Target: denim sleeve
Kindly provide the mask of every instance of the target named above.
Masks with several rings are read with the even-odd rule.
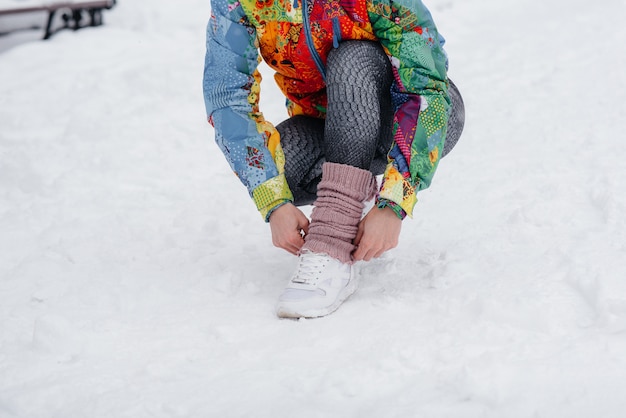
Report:
[[[283,170],[284,161],[278,133],[272,124],[266,121],[259,109],[259,100],[261,76],[257,68],[260,60],[256,30],[249,22],[239,2],[235,0],[212,0],[212,14],[207,26],[206,49],[203,83],[204,98],[208,120],[214,128],[216,142],[226,158],[231,168],[246,187],[262,216],[266,218],[273,208],[293,199],[285,179]]]

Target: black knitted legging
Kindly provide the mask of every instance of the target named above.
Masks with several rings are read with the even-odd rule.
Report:
[[[379,43],[364,41],[345,41],[329,53],[326,69],[326,78],[328,102],[326,120],[303,116],[294,116],[279,124],[277,128],[281,136],[281,143],[285,156],[285,175],[297,205],[311,204],[316,198],[317,185],[321,178],[322,166],[325,161],[350,165],[369,170],[376,175],[383,173],[387,163],[386,155],[392,144],[392,133],[393,111],[391,103],[390,87],[393,80],[391,64]],[[452,103],[452,111],[449,119],[446,140],[442,156],[446,155],[454,146],[460,137],[464,123],[464,104],[457,87],[450,81],[449,93]]]

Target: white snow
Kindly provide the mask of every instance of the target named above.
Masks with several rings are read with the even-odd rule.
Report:
[[[0,418],[282,417],[517,417],[618,418],[626,407],[626,189],[625,1],[540,0],[431,0],[427,2],[447,42],[452,77],[464,93],[468,122],[460,143],[442,163],[431,188],[421,194],[414,219],[404,222],[400,246],[377,261],[361,265],[361,288],[339,311],[324,319],[293,321],[276,319],[273,306],[297,259],[271,245],[269,231],[218,149],[205,118],[201,89],[205,25],[210,12],[209,0],[124,2],[104,15],[106,26],[58,33],[47,42],[18,33],[0,39]],[[274,123],[286,118],[282,98],[264,66],[263,112]]]

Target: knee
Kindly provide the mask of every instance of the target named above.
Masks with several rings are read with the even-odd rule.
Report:
[[[451,101],[451,109],[448,121],[446,140],[442,154],[442,158],[446,156],[455,146],[459,140],[463,131],[465,122],[465,108],[463,99],[459,90],[455,84],[449,78],[449,88],[448,90]]]
[[[338,47],[332,50],[328,56],[326,69],[327,73],[327,81],[332,82],[335,80],[345,80],[348,74],[353,82],[361,78],[376,80],[383,80],[391,77],[391,65],[387,56],[382,47],[378,42],[366,41],[352,41],[342,41]]]

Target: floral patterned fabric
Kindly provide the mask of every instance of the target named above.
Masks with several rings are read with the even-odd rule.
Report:
[[[271,123],[265,120],[259,109],[261,75],[257,68],[261,58],[276,71],[275,80],[286,97],[286,104],[289,115],[306,115],[324,119],[327,105],[324,78],[324,68],[329,51],[343,40],[371,40],[380,42],[392,63],[395,80],[392,89],[394,111],[394,143],[388,155],[388,164],[377,200],[377,207],[391,207],[399,216],[412,215],[418,191],[428,187],[436,170],[444,143],[450,106],[447,90],[447,60],[443,47],[443,38],[439,35],[428,9],[418,0],[212,0],[212,13],[207,29],[207,47],[203,86],[207,115],[215,130],[217,142],[233,169],[250,193],[258,209],[266,219],[273,209],[293,199],[284,175],[284,155],[281,148],[279,134]]]

